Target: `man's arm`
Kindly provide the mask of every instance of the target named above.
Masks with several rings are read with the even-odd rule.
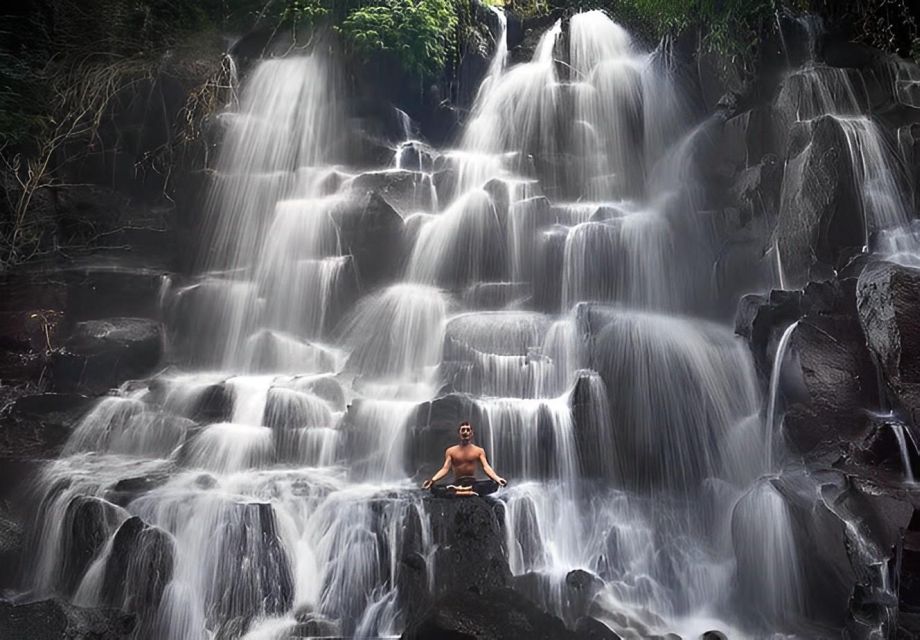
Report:
[[[496,473],[489,463],[486,456],[484,449],[480,449],[480,455],[479,459],[481,463],[484,473],[490,478],[501,486],[505,486],[508,482]]]
[[[428,489],[436,482],[448,474],[452,466],[451,457],[448,449],[445,452],[445,461],[441,468],[430,479],[425,481],[422,486],[423,489]]]

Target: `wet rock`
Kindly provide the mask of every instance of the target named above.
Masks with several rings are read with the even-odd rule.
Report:
[[[425,500],[423,514],[411,510],[405,522],[405,534],[400,552],[401,570],[398,576],[401,602],[411,619],[432,602],[447,592],[468,592],[483,593],[489,590],[507,586],[511,579],[505,551],[504,510],[502,503],[488,498],[431,498]],[[421,534],[423,525],[421,518],[428,518],[433,542],[438,546],[434,556],[429,560],[422,556]],[[434,564],[432,568],[438,578],[431,593],[428,588],[428,561]]]
[[[402,636],[402,640],[498,640],[574,640],[581,637],[566,628],[560,619],[539,609],[535,604],[514,590],[505,588],[489,590],[481,593],[458,591],[447,594],[435,604],[417,617],[411,620]]]
[[[372,192],[334,213],[339,227],[339,234],[343,253],[351,254],[355,260],[358,280],[362,287],[371,288],[394,277],[395,271],[403,256],[402,243],[402,218],[386,200],[376,193]]]
[[[848,321],[832,316],[817,316],[804,318],[794,329],[790,343],[790,357],[785,359],[784,374],[790,376],[783,384],[786,395],[786,409],[782,430],[787,440],[798,452],[816,455],[827,449],[842,446],[863,433],[867,425],[865,407],[877,405],[877,388],[874,370],[868,352],[863,348],[858,328],[851,317]]]
[[[325,401],[333,411],[343,411],[345,408],[345,399],[344,392],[340,383],[332,376],[314,378],[303,381],[303,388],[311,392]]]
[[[63,349],[53,357],[53,372],[55,385],[62,389],[87,388],[101,390],[116,386],[126,379],[140,377],[151,372],[159,362],[163,351],[163,338],[161,325],[153,320],[138,318],[112,318],[105,320],[93,320],[78,323]]]
[[[6,509],[0,508],[0,590],[16,586],[16,579],[19,574],[21,558],[24,551],[24,529],[18,518]]]
[[[719,631],[715,630],[710,630],[705,632],[700,636],[700,640],[728,640],[727,636],[723,633]]]
[[[175,544],[171,535],[157,527],[148,525],[134,515],[123,522],[114,536],[111,552],[106,563],[101,594],[102,601],[109,605],[139,614],[142,625],[150,620],[158,608],[166,586],[172,578],[175,554]]]
[[[859,277],[857,289],[859,319],[869,348],[876,359],[893,401],[902,409],[915,426],[920,418],[920,271],[883,262],[868,266]]]
[[[0,601],[0,637],[12,640],[59,640],[63,639],[84,640],[122,640],[129,637],[135,626],[134,616],[114,610],[80,608],[55,600],[45,600],[26,604],[15,604]]]
[[[295,617],[297,623],[289,633],[289,637],[294,638],[308,637],[325,638],[337,637],[341,635],[341,630],[340,625],[333,621],[312,610],[307,609],[296,612]]]
[[[369,172],[358,175],[349,185],[349,189],[356,194],[365,194],[373,191],[389,205],[404,217],[417,211],[432,211],[434,203],[432,197],[432,185],[430,176],[417,171],[394,169],[389,170]]]
[[[621,640],[620,636],[604,624],[594,618],[585,616],[577,620],[574,629],[576,636],[582,640]]]
[[[733,202],[741,212],[741,224],[746,224],[755,219],[766,220],[773,220],[778,212],[781,190],[783,169],[776,156],[768,154],[757,165],[743,170],[739,173],[730,189],[730,196]]]
[[[124,510],[109,502],[98,498],[86,496],[77,496],[70,501],[65,512],[63,528],[61,534],[61,555],[63,562],[61,573],[61,587],[64,593],[73,595],[90,564],[127,515]]]
[[[121,317],[159,318],[159,296],[167,274],[164,270],[133,264],[127,261],[113,262],[106,264],[75,265],[63,273],[68,283],[68,317],[75,321]]]
[[[425,506],[430,522],[433,540],[440,546],[435,556],[435,575],[445,577],[437,586],[437,593],[456,590],[470,590],[482,592],[494,588],[506,586],[511,578],[505,554],[504,508],[502,503],[485,498],[474,497],[469,499],[428,499]]]
[[[865,229],[859,204],[860,200],[855,192],[846,139],[838,121],[826,115],[806,123],[798,123],[793,126],[787,153],[776,235],[785,281],[793,286],[800,285],[839,263],[842,256],[862,247],[866,243]]]
[[[920,632],[920,515],[915,511],[906,530],[901,538],[899,545],[900,556],[899,561],[896,565],[896,578],[898,586],[898,637],[916,637]]]
[[[221,623],[215,635],[215,640],[237,640],[246,634],[251,622],[251,617],[245,616],[240,616],[225,621]]]
[[[5,409],[0,417],[0,460],[4,460],[3,465],[11,466],[19,461],[35,459],[52,458],[58,455],[70,434],[71,428],[93,403],[93,399],[80,394],[68,393],[41,393],[19,397]]]
[[[111,489],[106,492],[105,496],[107,500],[119,506],[124,507],[138,497],[162,485],[169,480],[169,473],[141,476],[119,480]]]
[[[214,596],[207,613],[208,619],[215,622],[241,616],[281,614],[290,608],[293,598],[293,577],[288,557],[281,543],[273,509],[269,503],[243,503],[230,506],[232,512],[227,514],[227,523],[219,538],[218,566],[215,571]]]
[[[911,426],[900,422],[893,418],[879,417],[871,417],[869,429],[865,437],[860,441],[852,443],[845,457],[846,463],[862,468],[862,472],[876,477],[881,471],[898,482],[911,472],[915,478],[920,470],[920,455],[915,444],[917,440]],[[901,443],[903,438],[903,450]]]

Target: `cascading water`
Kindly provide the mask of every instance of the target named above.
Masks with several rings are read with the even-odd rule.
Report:
[[[103,399],[76,429],[61,459],[48,465],[41,478],[32,589],[36,594],[63,593],[85,604],[121,605],[107,581],[129,552],[162,565],[163,597],[142,602],[139,637],[185,640],[243,628],[251,638],[296,636],[304,628],[359,638],[398,634],[406,623],[399,584],[407,550],[429,559],[434,551],[430,529],[408,541],[404,521],[428,522],[426,502],[412,484],[412,452],[424,404],[449,391],[468,398],[478,417],[477,437],[510,485],[503,493],[508,559],[514,575],[535,574],[533,598],[574,624],[564,588],[569,571],[583,568],[603,583],[590,612],[627,638],[721,627],[753,636],[794,624],[801,590],[787,509],[768,479],[771,444],[757,427],[761,401],[750,356],[728,329],[693,316],[708,299],[712,258],[692,218],[692,151],[706,128],[694,125],[662,51],[646,54],[602,12],[572,17],[565,52],[559,52],[561,22],[544,33],[531,61],[508,67],[504,19],[496,53],[458,146],[440,159],[449,180],[432,180],[433,162],[405,120],[392,165],[362,175],[335,164],[345,131],[332,62],[317,55],[262,61],[245,80],[239,111],[225,115],[226,135],[209,204],[210,227],[203,273],[167,296],[181,366]],[[373,223],[396,231],[405,260],[389,274],[373,257],[381,242],[352,235]],[[68,561],[73,530],[62,524],[99,513],[90,556]],[[744,614],[764,590],[771,594],[757,617]],[[123,570],[125,590],[142,588],[141,575]],[[387,201],[366,194],[374,184],[392,184]],[[424,454],[437,466],[448,438]]]

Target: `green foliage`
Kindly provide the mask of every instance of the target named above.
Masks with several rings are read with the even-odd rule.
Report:
[[[369,59],[381,54],[395,56],[408,73],[422,77],[435,77],[447,64],[458,19],[453,0],[383,0],[354,9],[338,28],[348,43],[359,56]]]

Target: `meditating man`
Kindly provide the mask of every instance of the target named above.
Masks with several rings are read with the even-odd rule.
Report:
[[[488,462],[484,449],[472,443],[473,430],[469,422],[463,422],[458,426],[459,444],[449,447],[445,452],[445,462],[437,473],[423,484],[423,489],[431,489],[433,494],[441,496],[468,496],[485,495],[495,492],[499,487],[507,484],[505,479],[497,475]],[[446,486],[434,484],[449,473],[452,469],[454,473],[454,483]],[[484,472],[490,479],[478,481],[474,478],[477,462],[481,464]]]

